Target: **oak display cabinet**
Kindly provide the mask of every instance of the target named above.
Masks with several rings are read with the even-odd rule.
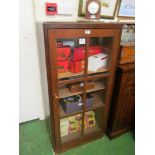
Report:
[[[104,135],[107,124],[107,120],[113,87],[114,80],[117,61],[119,49],[122,25],[117,23],[89,22],[46,22],[43,24],[44,30],[45,48],[47,73],[49,98],[50,120],[50,129],[53,148],[56,153],[63,152],[69,149],[96,139],[101,137]],[[68,104],[73,104],[67,101],[72,100],[76,97],[74,96],[81,98],[76,106],[77,110],[73,109],[73,105],[70,113],[67,113],[61,102],[63,100]],[[70,86],[78,86],[79,91],[72,92]],[[91,96],[91,105],[87,106],[87,95]],[[91,81],[91,87],[89,86]],[[72,105],[67,105],[68,107]]]

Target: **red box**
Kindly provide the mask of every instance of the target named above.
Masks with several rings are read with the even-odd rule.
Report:
[[[58,47],[57,50],[57,60],[65,60],[69,58],[70,56],[70,47]]]
[[[45,9],[46,15],[53,15],[57,14],[57,3],[46,3],[45,5]]]
[[[82,72],[84,69],[84,60],[80,60],[82,61],[70,61],[70,72],[75,73]]]
[[[83,60],[85,57],[85,47],[77,47],[79,48],[74,48],[74,51],[71,56],[71,60],[76,61]],[[89,56],[90,56],[101,53],[102,51],[102,47],[100,46],[90,46],[89,51],[88,50]]]
[[[64,60],[62,61],[57,61],[57,67],[58,73],[66,72],[69,71],[69,60]]]

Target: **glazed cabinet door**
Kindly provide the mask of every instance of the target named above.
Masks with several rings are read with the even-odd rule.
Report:
[[[81,140],[87,137],[91,137],[96,134],[103,133],[106,125],[107,114],[110,100],[113,82],[112,76],[114,75],[115,67],[117,56],[117,52],[119,43],[120,31],[117,29],[49,29],[48,33],[51,71],[51,75],[52,83],[51,81],[52,88],[51,92],[52,96],[52,103],[54,115],[54,125],[56,140],[56,145],[59,146],[67,145],[71,142],[75,142],[75,140]]]

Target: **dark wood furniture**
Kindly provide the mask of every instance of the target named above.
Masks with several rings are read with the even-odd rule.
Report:
[[[45,47],[46,61],[48,84],[49,100],[50,118],[49,122],[51,127],[50,129],[51,133],[53,148],[56,153],[62,152],[70,148],[83,144],[101,137],[104,135],[107,124],[107,120],[109,109],[112,92],[119,49],[121,33],[122,24],[115,23],[91,22],[47,22],[43,24],[44,29]],[[57,65],[58,61],[57,53],[58,51],[58,46],[61,46],[62,42],[64,44],[68,44],[71,49],[71,52],[73,52],[75,48],[83,48],[85,53],[84,62],[84,70],[77,73],[73,73],[68,70],[61,73],[58,69]],[[108,55],[107,65],[95,71],[89,70],[88,65],[90,48],[96,46],[101,47],[102,51]],[[60,99],[74,95],[81,95],[83,104],[81,110],[69,114],[65,112],[60,103]],[[82,123],[80,127],[77,131],[64,136],[61,130],[61,122],[65,119],[69,120],[70,116],[76,117],[74,116],[80,115]],[[88,111],[93,111],[95,118],[95,126],[85,128],[84,125],[86,119],[84,116]],[[77,83],[82,81],[83,85],[83,90],[75,93],[71,93],[66,85],[71,84]],[[88,109],[86,106],[86,97],[87,93],[91,93],[93,97],[93,102],[92,107]],[[91,89],[87,89],[87,82],[90,80],[95,83],[95,87]]]
[[[110,138],[114,138],[131,129],[134,127],[135,101],[135,67],[134,63],[130,63],[128,64],[118,65],[116,74],[115,85],[113,92],[112,102],[110,110],[108,123],[107,128],[107,133]]]

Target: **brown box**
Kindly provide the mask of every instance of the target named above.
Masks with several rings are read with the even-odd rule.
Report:
[[[82,83],[70,84],[68,86],[70,91],[73,93],[81,91],[83,91],[84,83],[80,82]],[[94,88],[95,86],[94,82],[87,82],[86,86],[86,90]]]
[[[121,46],[121,50],[119,64],[122,64],[131,63],[135,61],[135,46]]]

